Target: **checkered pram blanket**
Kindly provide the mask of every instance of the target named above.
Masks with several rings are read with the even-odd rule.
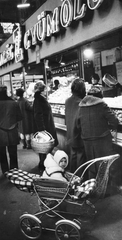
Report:
[[[15,169],[12,169],[6,172],[5,174],[6,176],[10,181],[12,183],[21,190],[26,191],[26,190],[31,191],[33,188],[33,179],[36,178],[40,178],[40,175],[36,174],[29,173],[20,169],[19,169],[13,168]]]
[[[41,176],[37,174],[35,174],[29,173],[20,169],[18,169],[14,168],[5,173],[6,176],[10,181],[12,183],[18,188],[23,191],[29,191],[29,192],[33,190],[33,182],[35,178],[41,178]],[[95,179],[91,179],[82,183],[81,185],[77,185],[74,190],[75,194],[75,196],[80,197],[78,196],[84,197],[90,193],[95,188],[96,184],[96,180]]]
[[[77,186],[76,191],[76,196],[79,196],[84,197],[90,194],[90,192],[91,192],[95,189],[96,185],[96,179],[91,179],[89,180],[88,180],[84,182],[79,186]]]

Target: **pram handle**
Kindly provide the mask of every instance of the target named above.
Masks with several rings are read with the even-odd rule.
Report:
[[[74,176],[78,174],[76,173],[83,167],[87,165],[87,166],[84,170],[80,178],[80,181],[82,181],[84,174],[91,165],[99,161],[111,161],[111,164],[117,159],[121,156],[118,154],[113,154],[115,155],[111,155],[97,158],[90,160],[84,163],[80,166],[76,170],[72,176],[70,180],[70,184],[72,181]]]

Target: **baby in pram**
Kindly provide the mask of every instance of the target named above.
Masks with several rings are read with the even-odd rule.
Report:
[[[54,155],[54,156],[51,154],[47,154],[47,156],[44,162],[45,167],[45,171],[43,172],[42,176],[35,174],[29,173],[20,169],[12,169],[5,174],[7,178],[19,188],[20,190],[29,191],[33,190],[33,183],[34,179],[38,179],[42,178],[43,179],[50,178],[61,181],[70,183],[71,189],[72,189],[74,193],[73,194],[77,197],[84,197],[90,193],[95,187],[96,185],[96,181],[95,179],[91,179],[81,183],[81,178],[65,170],[68,165],[68,156],[65,152],[61,150],[57,150]]]
[[[46,178],[50,178],[59,180],[67,182],[71,181],[71,185],[74,191],[76,196],[80,196],[82,195],[84,197],[89,194],[92,189],[96,186],[96,181],[95,179],[91,179],[86,181],[81,184],[81,178],[75,175],[73,177],[73,174],[65,170],[68,165],[68,156],[65,152],[61,150],[57,150],[54,155],[53,157],[53,155],[49,153],[46,158],[44,162],[45,170],[42,175],[42,177]]]
[[[68,163],[68,156],[65,152],[61,150],[57,150],[54,155],[53,157],[53,155],[49,153],[46,158],[44,162],[45,170],[42,175],[42,177],[47,178],[57,179],[62,181],[66,181],[68,180],[66,176],[66,173],[65,168],[67,167]]]

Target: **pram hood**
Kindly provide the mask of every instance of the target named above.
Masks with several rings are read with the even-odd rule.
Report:
[[[59,163],[62,158],[66,158],[67,162],[66,168],[68,164],[68,155],[62,150],[57,150],[54,155],[54,160],[59,166]]]

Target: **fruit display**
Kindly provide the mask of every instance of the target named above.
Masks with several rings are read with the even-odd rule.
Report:
[[[53,93],[49,95],[48,99],[49,103],[57,103],[62,104],[60,103],[65,104],[66,99],[71,96],[71,84],[67,85],[69,86],[62,86],[54,92]]]
[[[122,126],[122,110],[114,109],[113,110],[119,121],[119,125],[120,123]]]
[[[112,98],[113,97],[109,98],[103,98],[103,99],[110,108],[113,109],[113,110],[119,121],[119,124],[122,124],[122,96],[119,96]]]

